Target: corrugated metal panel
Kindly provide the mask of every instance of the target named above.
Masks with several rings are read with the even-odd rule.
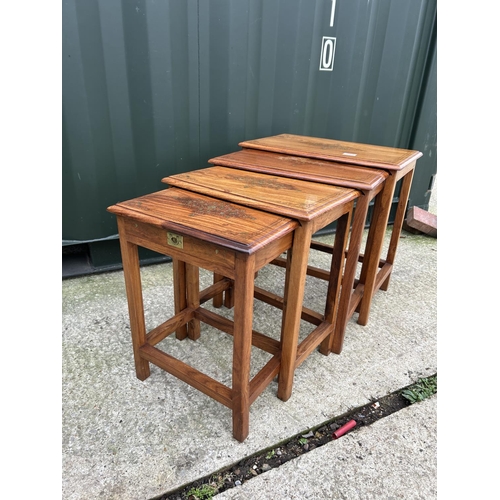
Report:
[[[235,150],[241,140],[286,132],[423,150],[424,127],[436,120],[432,110],[432,91],[424,101],[425,85],[434,82],[429,76],[436,12],[436,0],[182,0],[64,0],[63,9],[63,243],[100,240],[116,236],[116,221],[104,210],[114,202],[165,187],[159,182],[163,176],[206,166],[208,158]],[[336,39],[332,71],[319,71],[323,37]],[[413,183],[412,200],[420,201],[436,166],[428,162],[425,174],[419,164],[423,185]]]
[[[285,132],[404,147],[408,145],[419,95],[436,8],[436,2],[423,0],[337,1],[333,27],[330,26],[332,1],[288,0],[244,1],[218,0],[200,3],[200,40],[207,41],[200,44],[201,116],[204,125],[201,130],[202,156],[224,153],[229,147],[234,149],[239,140]],[[333,71],[319,71],[322,36],[336,37],[336,48]]]
[[[193,169],[199,165],[198,42],[198,6],[196,1],[130,1],[66,0],[63,7],[63,242],[86,241],[104,238],[117,234],[115,218],[106,212],[106,207],[116,202],[164,187],[159,180],[168,173]]]
[[[437,172],[437,72],[436,23],[431,37],[426,69],[424,73],[424,80],[413,128],[412,137],[410,141],[410,147],[421,151],[423,155],[418,161],[410,193],[409,206],[416,206],[428,210],[434,180],[434,176]]]

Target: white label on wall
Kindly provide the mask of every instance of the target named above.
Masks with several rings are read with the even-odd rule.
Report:
[[[320,58],[320,64],[319,71],[331,71],[333,70],[335,50],[336,44],[336,38],[323,36],[322,43],[321,53]]]

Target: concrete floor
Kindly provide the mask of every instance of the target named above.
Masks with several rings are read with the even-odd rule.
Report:
[[[314,351],[296,372],[292,397],[285,403],[276,397],[277,382],[273,381],[251,406],[249,438],[242,444],[232,438],[230,410],[153,365],[150,378],[142,382],[135,377],[123,275],[122,271],[63,280],[62,351],[62,459],[62,497],[66,500],[95,499],[149,499],[170,491],[348,411],[437,372],[437,239],[403,232],[389,291],[376,293],[368,326],[357,325],[356,316],[348,323],[342,355],[324,356]],[[436,498],[436,397],[429,401],[409,408],[311,453],[222,494],[217,498],[363,498]],[[231,338],[203,324],[202,337],[196,342],[166,338],[161,345],[173,355],[204,369],[207,374],[229,385],[231,374]],[[153,328],[173,312],[172,264],[166,263],[141,268],[147,328]],[[254,329],[279,337],[280,312],[256,301]],[[319,311],[324,307],[325,283],[308,277],[305,304]],[[283,269],[268,265],[258,276],[258,285],[279,292],[283,282]],[[327,268],[328,256],[312,251],[310,264]],[[358,440],[373,447],[372,454],[361,453],[366,460],[355,458]],[[427,422],[418,450],[405,450],[404,444],[414,443],[423,422]],[[266,354],[256,350],[252,358],[254,374],[267,359]],[[210,284],[211,274],[202,272],[202,282]],[[329,468],[320,466],[334,457],[338,460]],[[419,476],[428,478],[418,489],[415,485]],[[300,333],[304,336],[312,325],[304,323]],[[344,456],[343,469],[335,466]],[[333,236],[319,238],[328,242]]]

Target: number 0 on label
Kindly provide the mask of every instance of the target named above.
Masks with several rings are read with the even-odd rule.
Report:
[[[336,38],[332,37],[328,37],[324,36],[322,39],[322,46],[320,60],[320,64],[319,71],[331,71],[333,70],[335,50],[336,44]]]

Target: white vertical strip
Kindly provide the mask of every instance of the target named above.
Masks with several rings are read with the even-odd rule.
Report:
[[[330,27],[333,27],[335,14],[336,0],[332,0],[331,18],[330,19]]]

